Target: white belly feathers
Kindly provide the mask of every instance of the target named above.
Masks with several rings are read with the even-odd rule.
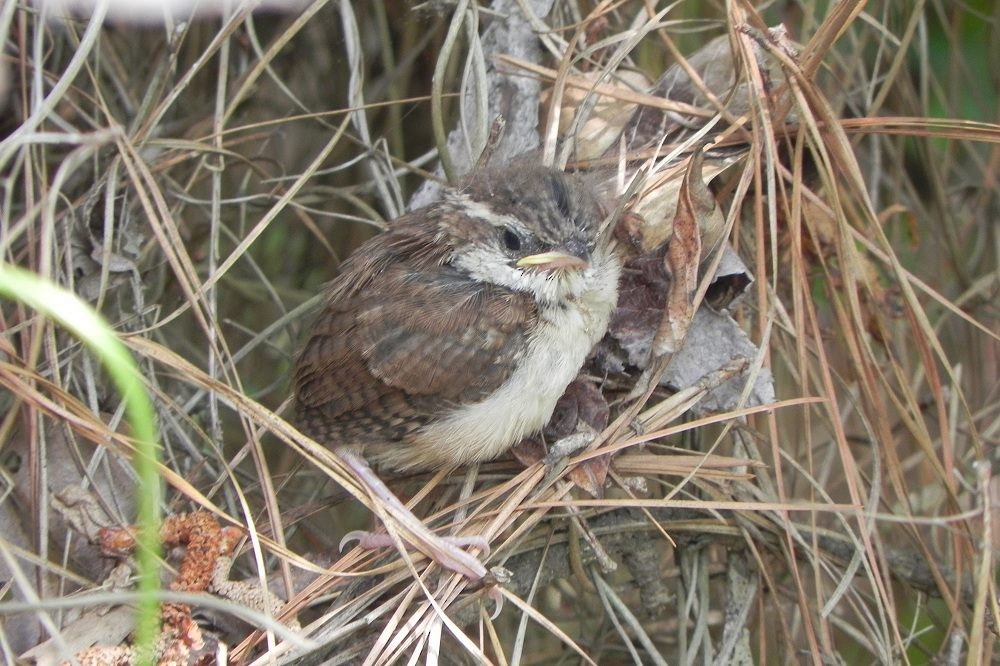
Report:
[[[550,418],[557,402],[567,386],[577,375],[591,349],[603,337],[617,300],[617,284],[620,267],[616,258],[609,254],[595,259],[583,277],[585,285],[576,298],[544,307],[539,311],[540,321],[515,371],[503,385],[486,400],[458,408],[437,421],[422,428],[416,435],[414,443],[423,460],[437,459],[442,464],[459,461],[466,463],[492,459],[525,437],[541,429]],[[398,460],[405,468],[406,460]]]

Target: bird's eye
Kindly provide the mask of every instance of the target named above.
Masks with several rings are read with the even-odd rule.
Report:
[[[509,227],[504,227],[501,234],[501,238],[504,245],[509,251],[515,252],[520,250],[522,245],[522,241],[519,235],[514,230]]]

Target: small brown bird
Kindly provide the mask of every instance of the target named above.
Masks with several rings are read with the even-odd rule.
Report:
[[[515,167],[475,174],[460,188],[446,192],[441,201],[391,221],[389,230],[363,244],[344,264],[296,362],[294,372],[295,421],[302,432],[337,451],[381,498],[400,504],[365,463],[365,458],[394,469],[433,469],[492,459],[545,426],[565,388],[576,376],[592,348],[604,334],[616,302],[620,263],[599,233],[604,216],[601,204],[583,179],[544,167]],[[435,543],[419,548],[449,567],[478,579],[486,571],[477,560],[454,546]],[[438,547],[451,548],[443,557]]]

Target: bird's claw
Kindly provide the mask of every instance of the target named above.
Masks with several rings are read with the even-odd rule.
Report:
[[[445,536],[437,539],[441,549],[434,559],[447,568],[462,574],[473,580],[481,580],[485,574],[485,570],[476,558],[461,549],[471,547],[479,549],[484,557],[488,557],[491,551],[488,541],[484,537],[477,535]],[[392,547],[395,543],[390,535],[360,530],[354,530],[344,535],[339,544],[340,553],[352,541],[357,540],[357,545],[364,550]]]
[[[489,585],[485,591],[485,596],[494,602],[495,606],[493,613],[489,616],[491,621],[496,619],[501,613],[503,606],[503,595],[500,586],[510,581],[513,576],[512,572],[500,566],[494,566],[490,570],[485,582]]]
[[[494,610],[490,616],[490,620],[493,621],[499,617],[503,607],[503,596],[499,587],[495,585],[489,588],[485,593],[487,598],[494,602]]]
[[[458,536],[445,536],[440,538],[447,543],[455,546],[459,548],[467,548],[471,547],[479,549],[483,557],[488,557],[492,551],[488,541],[485,537],[478,535],[460,535]]]
[[[354,530],[344,535],[339,544],[339,551],[343,552],[348,544],[354,540],[358,540],[358,546],[364,550],[370,550],[392,546],[393,542],[391,538],[388,534],[378,534],[373,532],[362,530]]]

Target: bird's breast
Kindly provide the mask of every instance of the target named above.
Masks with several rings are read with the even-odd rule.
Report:
[[[396,466],[411,467],[404,458],[419,462],[419,466],[446,466],[488,460],[498,456],[523,438],[541,429],[549,420],[557,402],[568,385],[578,374],[593,346],[603,337],[617,300],[617,285],[620,268],[616,258],[610,255],[593,262],[585,277],[586,285],[572,298],[540,308],[538,318],[518,359],[516,368],[504,384],[482,401],[457,407],[415,433],[411,444],[396,449]]]

